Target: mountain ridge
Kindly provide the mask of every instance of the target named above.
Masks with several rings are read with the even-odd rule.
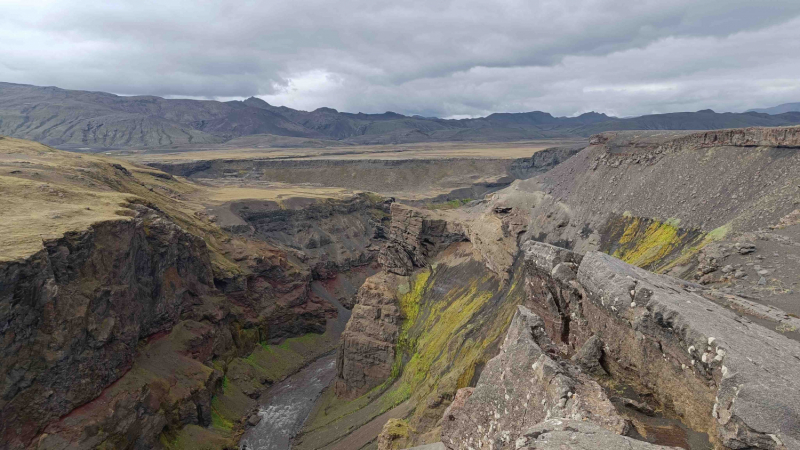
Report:
[[[781,114],[789,112],[796,112],[800,111],[800,102],[794,102],[790,103],[784,103],[773,107],[763,108],[757,108],[748,110],[747,112],[753,112],[769,114],[773,115],[776,114]]]
[[[172,148],[201,145],[216,145],[246,136],[268,135],[298,138],[297,147],[303,146],[304,140],[330,140],[332,145],[370,145],[453,141],[498,142],[549,138],[586,137],[605,131],[638,130],[702,130],[759,126],[783,126],[800,124],[800,112],[769,114],[755,112],[739,113],[719,113],[709,110],[649,115],[630,118],[618,118],[591,111],[574,117],[555,117],[548,112],[496,113],[481,118],[447,119],[409,116],[389,111],[378,114],[340,112],[333,108],[321,107],[309,112],[271,104],[255,97],[224,102],[213,100],[171,99],[148,95],[127,97],[103,92],[70,90],[0,82],[0,134],[32,140],[64,149],[95,150],[119,148]]]

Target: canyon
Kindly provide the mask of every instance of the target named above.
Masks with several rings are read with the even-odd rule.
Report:
[[[449,448],[585,448],[800,449],[800,393],[794,383],[800,370],[800,295],[796,273],[800,249],[800,127],[699,131],[611,131],[521,154],[440,157],[372,153],[365,157],[316,153],[303,156],[209,153],[166,154],[126,152],[109,155],[66,152],[28,141],[0,137],[0,250],[0,323],[2,327],[0,425],[2,448],[251,448],[271,403],[299,397],[310,403],[285,437],[293,449],[401,449],[425,445]],[[290,384],[318,369],[325,371],[313,393],[290,391]]]

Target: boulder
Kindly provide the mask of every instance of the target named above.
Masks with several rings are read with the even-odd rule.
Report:
[[[659,450],[674,449],[674,447],[667,447],[656,445],[615,434],[593,423],[584,421],[563,419],[550,419],[527,429],[515,443],[517,450],[561,450],[565,449],[576,450],[626,449],[631,450]]]

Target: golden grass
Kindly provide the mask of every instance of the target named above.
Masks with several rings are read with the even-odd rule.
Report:
[[[281,158],[304,159],[334,159],[338,160],[379,159],[394,160],[415,159],[470,158],[512,159],[529,157],[537,151],[557,146],[585,144],[585,140],[575,139],[544,139],[528,141],[491,143],[453,142],[387,145],[350,146],[314,148],[243,148],[229,149],[211,148],[169,153],[149,153],[138,151],[128,151],[120,152],[120,156],[137,161],[158,162],[224,159],[268,159]]]
[[[170,177],[162,172],[127,161],[96,155],[71,153],[54,149],[34,142],[0,136],[0,262],[26,257],[42,249],[42,240],[62,237],[67,232],[85,230],[97,223],[110,220],[130,220],[131,211],[127,208],[132,200],[154,205],[169,215],[176,223],[193,233],[204,237],[213,251],[224,238],[218,227],[196,215],[208,206],[234,200],[250,199],[279,201],[294,197],[313,198],[341,198],[352,195],[353,191],[337,188],[300,187],[273,183],[262,188],[200,185],[184,179]]]
[[[132,195],[115,192],[93,192],[88,190],[59,186],[0,175],[0,210],[2,214],[0,220],[0,261],[23,257],[42,249],[42,239],[61,237],[65,232],[85,229],[97,222],[108,220],[128,220],[128,218],[117,213],[124,209],[119,205],[124,204]]]

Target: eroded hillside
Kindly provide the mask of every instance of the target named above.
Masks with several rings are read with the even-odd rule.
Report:
[[[376,271],[371,239],[380,240],[388,206],[381,197],[361,195],[293,202],[292,191],[261,193],[266,205],[285,200],[290,204],[270,213],[283,225],[280,229],[234,230],[220,228],[202,203],[221,195],[228,202],[237,192],[211,190],[175,178],[163,172],[125,162],[63,152],[30,142],[0,138],[0,185],[3,209],[0,296],[3,328],[1,413],[4,448],[71,448],[232,447],[256,406],[260,392],[334,347],[350,313],[338,301],[347,303],[363,280]],[[356,247],[341,244],[349,240],[362,242]],[[285,215],[297,216],[288,224]],[[302,246],[293,242],[303,236]]]
[[[260,418],[278,417],[257,407],[270,401],[269,388],[318,357],[335,351],[334,380],[318,397],[292,449],[397,449],[434,442],[449,448],[585,448],[794,449],[800,447],[800,401],[794,381],[800,359],[795,285],[800,231],[799,129],[790,127],[686,133],[622,132],[601,134],[572,158],[532,158],[523,164],[527,175],[479,201],[418,208],[359,191],[357,184],[325,187],[257,183],[266,166],[202,166],[206,179],[239,178],[234,184],[187,179],[126,161],[61,152],[37,144],[7,138],[0,140],[0,183],[3,207],[0,299],[3,328],[1,431],[7,448],[231,448],[245,431],[256,437]]]
[[[374,430],[376,421],[386,424],[378,441],[380,448],[401,448],[442,439],[446,448],[551,448],[552,442],[579,442],[583,445],[634,445],[612,439],[615,432],[656,444],[686,448],[798,448],[796,401],[778,401],[781,392],[797,390],[787,385],[798,355],[795,278],[783,268],[795,266],[798,193],[798,128],[730,130],[704,133],[615,133],[596,136],[589,147],[550,171],[489,195],[486,201],[453,210],[430,212],[393,204],[391,235],[380,259],[385,273],[369,279],[360,293],[341,346],[338,380],[308,421],[297,448],[357,448],[351,429]],[[516,351],[520,336],[494,332],[507,327],[519,303],[530,308],[534,342]],[[599,428],[565,427],[545,420],[556,418],[588,420]],[[527,367],[517,355],[506,361],[491,359],[500,352],[529,352]],[[537,370],[539,383],[550,383],[545,397],[535,400]],[[634,266],[671,274],[689,281],[653,275]],[[767,361],[788,359],[787,366],[767,368]],[[557,374],[565,377],[561,388],[547,381]],[[559,369],[572,357],[579,368]],[[536,241],[549,242],[578,252],[559,250]]]

